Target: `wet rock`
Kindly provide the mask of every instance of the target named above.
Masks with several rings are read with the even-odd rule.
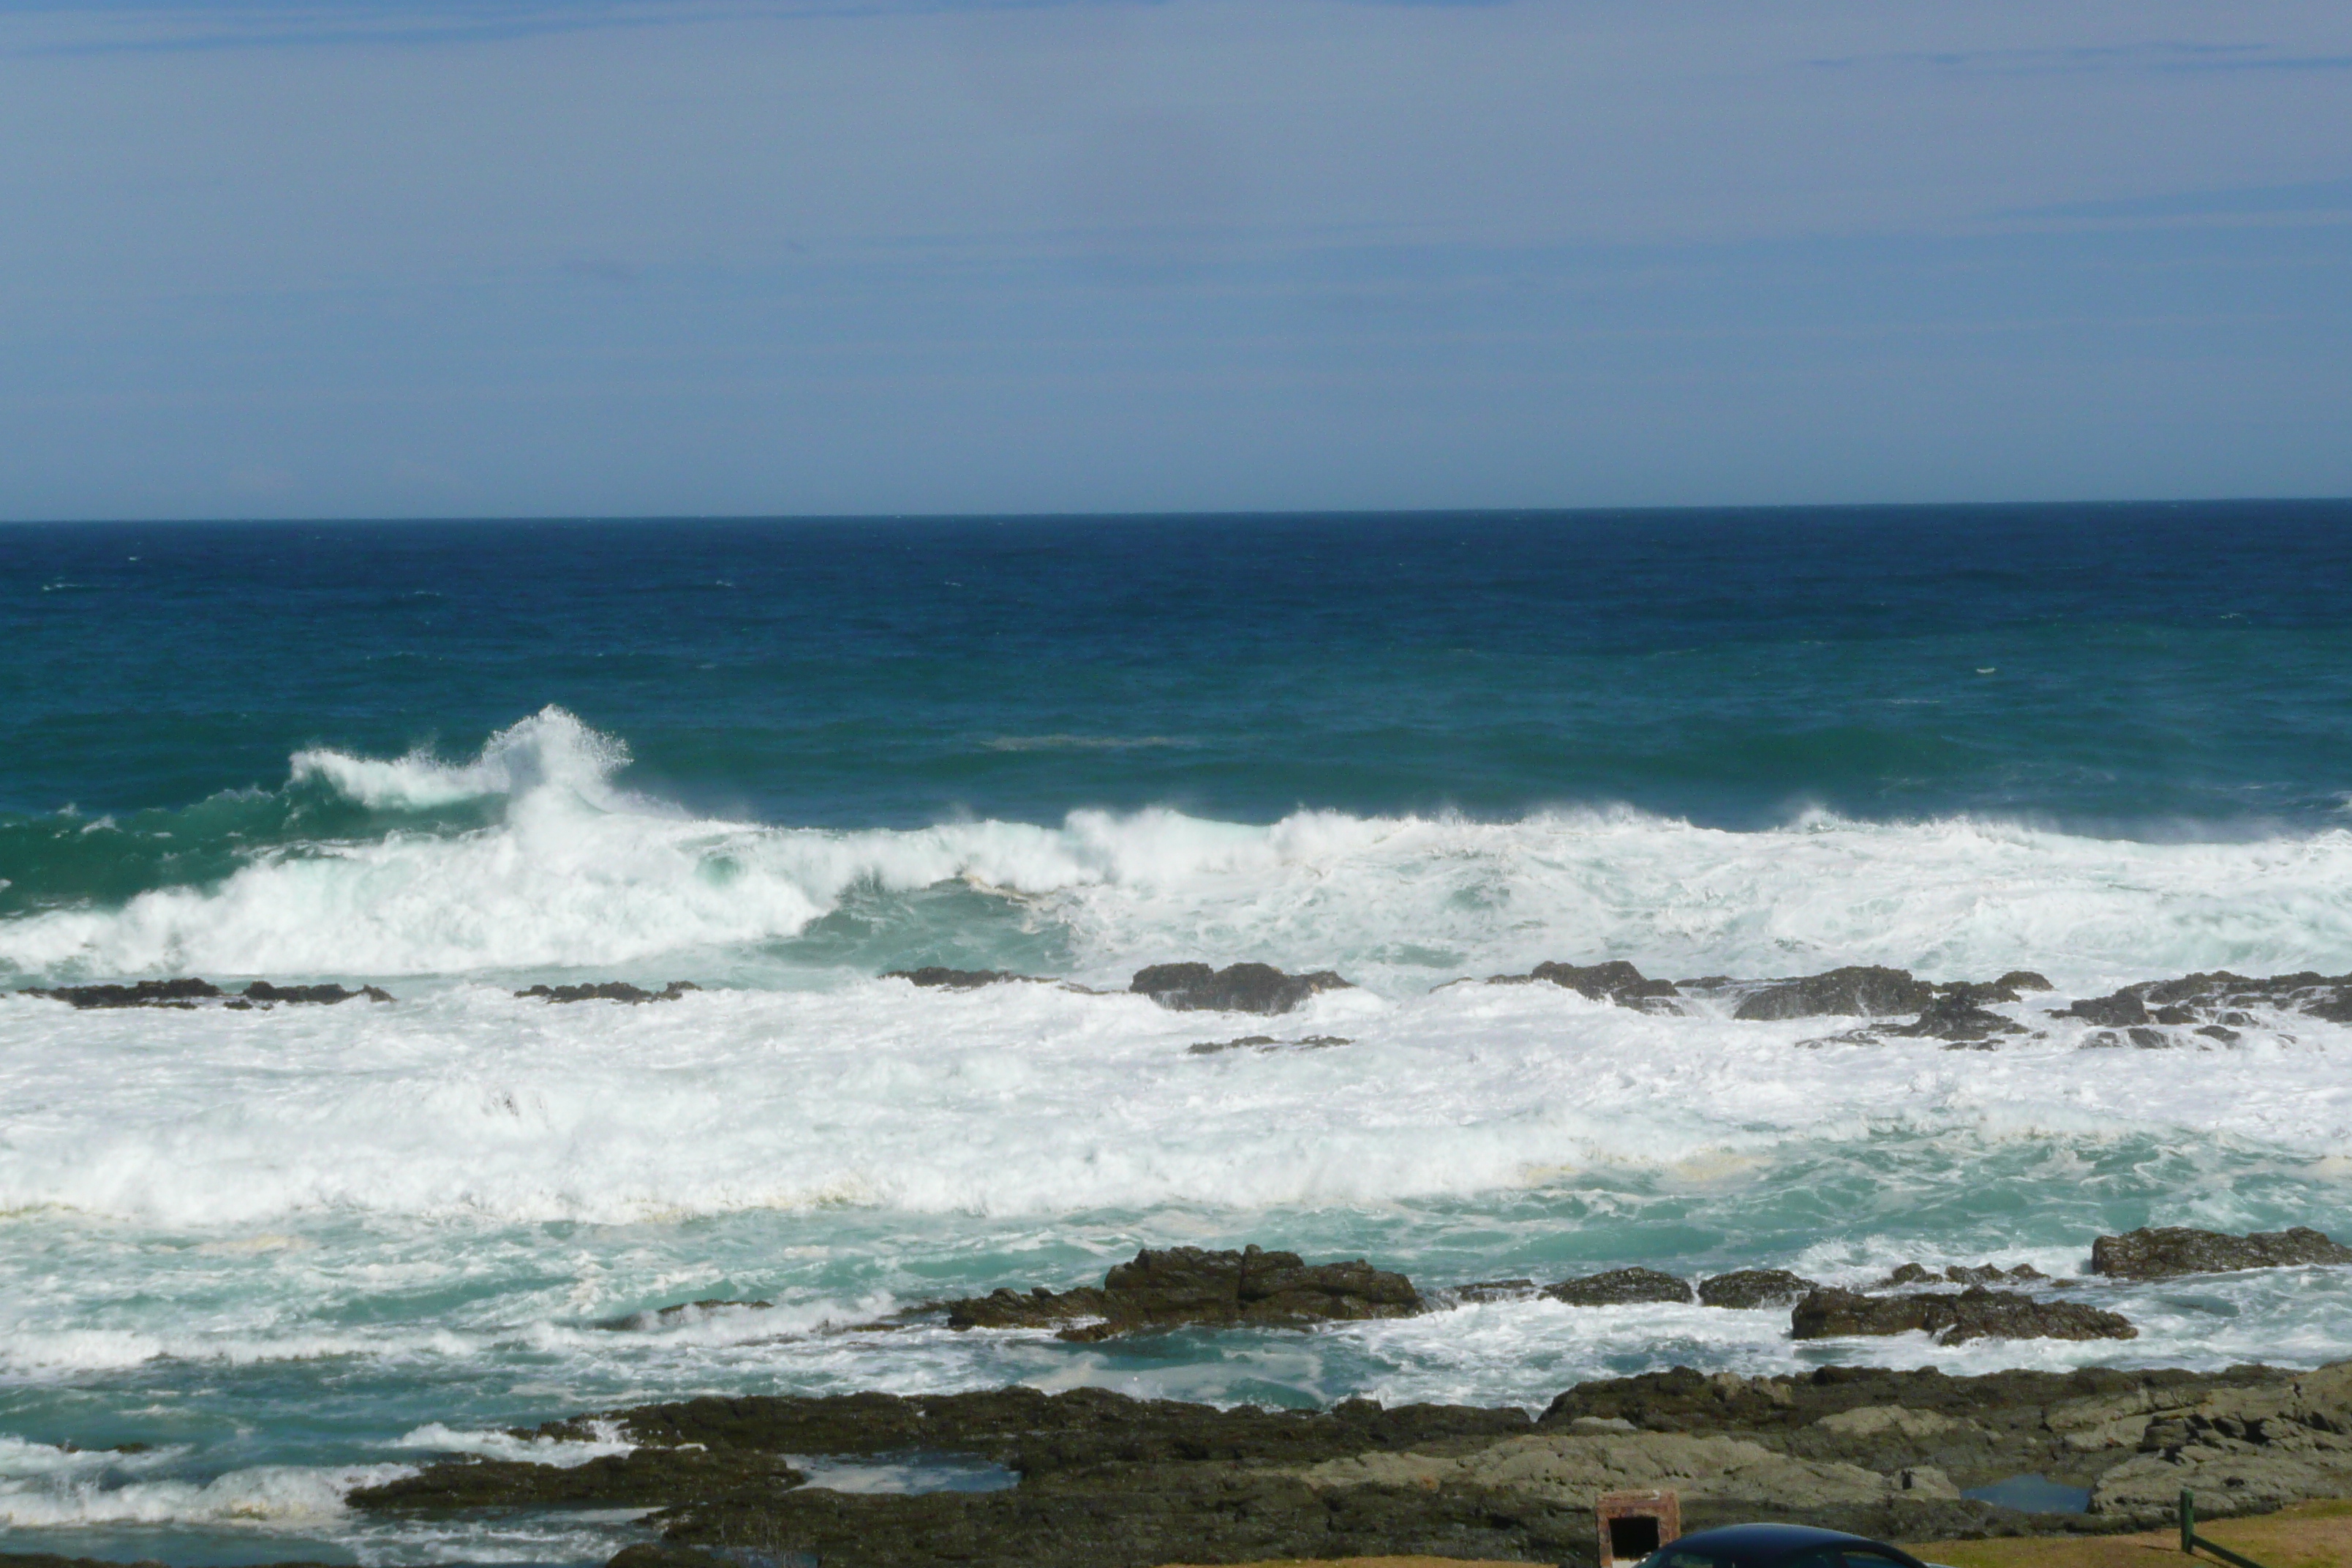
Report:
[[[1884,1290],[1939,1282],[1964,1285],[1990,1285],[1998,1283],[2040,1281],[2049,1278],[2030,1265],[2021,1264],[2006,1270],[1990,1263],[1977,1266],[1952,1265],[1937,1273],[1916,1262],[1899,1266],[1885,1279],[1868,1288],[1873,1290]]]
[[[878,978],[905,980],[917,987],[969,990],[1006,983],[1052,983],[1040,977],[997,970],[965,970],[932,965],[914,969],[886,972]]]
[[[1768,1307],[1789,1306],[1822,1287],[1819,1283],[1785,1269],[1743,1269],[1703,1279],[1697,1287],[1697,1300],[1702,1305],[1738,1310],[1751,1310]]]
[[[2020,1293],[1975,1286],[1957,1294],[1868,1295],[1846,1289],[1826,1289],[1811,1293],[1792,1312],[1791,1337],[1800,1340],[1926,1332],[1939,1344],[1953,1345],[1981,1338],[2129,1339],[2138,1331],[2122,1316],[2077,1302],[2049,1302]]]
[[[2239,1236],[2178,1226],[2144,1228],[2118,1236],[2101,1236],[2093,1242],[2092,1272],[2120,1279],[2147,1280],[2193,1274],[2297,1266],[2352,1264],[2352,1251],[2315,1229],[2299,1226],[2280,1232]]]
[[[247,984],[241,994],[247,1002],[268,1004],[333,1005],[362,996],[373,1003],[389,1003],[394,999],[388,992],[371,984],[353,991],[336,984],[283,986],[259,980]]]
[[[1369,1400],[1347,1400],[1326,1411],[1212,1406],[1178,1401],[1137,1399],[1104,1389],[1083,1388],[1050,1395],[1027,1386],[945,1395],[709,1396],[548,1424],[532,1435],[562,1439],[618,1428],[639,1444],[851,1457],[918,1452],[966,1454],[1020,1471],[1025,1484],[1049,1474],[1111,1463],[1162,1463],[1179,1460],[1274,1460],[1306,1464],[1348,1454],[1520,1435],[1531,1429],[1524,1410],[1419,1405],[1386,1407]]]
[[[719,1450],[643,1447],[623,1455],[606,1455],[572,1467],[499,1459],[461,1459],[427,1466],[418,1473],[353,1492],[348,1500],[353,1508],[387,1512],[442,1511],[472,1508],[662,1506],[685,1496],[765,1495],[801,1485],[806,1478],[776,1454],[741,1449]]]
[[[2006,973],[1993,983],[1996,986],[2013,992],[2048,992],[2053,988],[2050,981],[2037,972],[2018,970]]]
[[[1253,1245],[1243,1251],[1210,1251],[1194,1247],[1147,1249],[1108,1271],[1101,1289],[1083,1288],[1057,1293],[1040,1287],[1024,1295],[1009,1289],[947,1303],[950,1328],[1059,1328],[1059,1338],[1089,1342],[1134,1331],[1191,1326],[1297,1327],[1319,1322],[1411,1316],[1427,1310],[1423,1298],[1405,1276],[1373,1268],[1362,1259],[1309,1267],[1294,1252],[1267,1252]]]
[[[1289,1012],[1310,997],[1325,991],[1351,987],[1351,984],[1330,970],[1294,975],[1263,963],[1239,963],[1218,971],[1202,963],[1151,965],[1137,972],[1130,982],[1129,992],[1150,995],[1160,1005],[1176,1011],[1215,1010],[1272,1015]]]
[[[1584,967],[1550,961],[1537,964],[1528,977],[1528,981],[1548,983],[1576,991],[1588,998],[1638,1008],[1677,996],[1680,991],[1672,981],[1646,979],[1633,964],[1623,961],[1612,961]]]
[[[1874,1016],[1918,1014],[1936,1001],[1935,987],[1902,970],[1874,966],[1848,966],[1815,975],[1774,984],[1746,997],[1733,1012],[1736,1019],[1770,1021],[1820,1016]]]
[[[77,1009],[110,1009],[138,1007],[192,1007],[197,1001],[222,997],[222,990],[201,978],[186,977],[165,980],[144,980],[129,985],[113,984],[47,988],[26,988],[22,994],[66,1002]]]
[[[1637,1267],[1618,1269],[1559,1282],[1544,1288],[1541,1296],[1574,1306],[1601,1306],[1658,1302],[1690,1303],[1695,1296],[1689,1281],[1658,1270]]]
[[[672,981],[661,992],[650,992],[631,984],[619,982],[556,985],[541,984],[513,993],[518,999],[539,998],[547,1002],[565,1004],[598,1000],[636,1004],[677,1000],[687,993],[700,991],[701,987],[690,982]]]
[[[1921,1012],[1915,1023],[1882,1031],[1891,1037],[1936,1038],[1952,1042],[1975,1042],[2027,1032],[2023,1026],[1982,1005],[1987,1000],[2016,1001],[2015,992],[1993,993],[1985,988],[1963,985],[1952,988],[1936,996]]]
[[[1194,1043],[1187,1047],[1188,1054],[1204,1056],[1220,1054],[1237,1049],[1250,1049],[1263,1054],[1286,1048],[1308,1050],[1328,1048],[1353,1044],[1349,1037],[1317,1035],[1285,1040],[1267,1036],[1249,1036],[1228,1041]]]
[[[2227,972],[2211,972],[2127,985],[2106,996],[2081,1000],[2051,1015],[2057,1017],[2074,1018],[2113,1030],[2149,1025],[2181,1026],[2210,1024],[2240,1028],[2254,1021],[2245,1009],[2265,1007],[2338,1023],[2352,1022],[2352,975],[2329,976],[2312,972],[2253,978]]]
[[[1526,1278],[1501,1280],[1475,1282],[1453,1288],[1444,1293],[1457,1303],[1474,1304],[1529,1299],[1538,1293],[1534,1280]]]

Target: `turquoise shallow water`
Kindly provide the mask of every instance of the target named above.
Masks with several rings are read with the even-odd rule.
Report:
[[[343,1510],[351,1484],[440,1451],[504,1451],[503,1426],[694,1392],[1099,1384],[1192,1398],[1312,1405],[1354,1394],[1540,1405],[1576,1379],[1679,1363],[1759,1372],[1855,1358],[1945,1365],[2307,1363],[2352,1354],[2352,1283],[2322,1270],[2086,1291],[2141,1326],[2128,1344],[1791,1343],[1783,1314],[1502,1302],[1311,1334],[1181,1334],[1111,1345],[866,1325],[908,1306],[1003,1285],[1081,1283],[1142,1245],[1264,1243],[1405,1269],[1426,1287],[1643,1263],[1695,1276],[1753,1263],[1862,1283],[1906,1260],[2083,1268],[2092,1236],[2144,1223],[2352,1229],[2352,1033],[2293,1015],[2258,1018],[2233,1046],[2106,1051],[2044,1009],[2129,981],[2209,968],[2352,970],[2352,666],[2345,504],[1552,517],[0,529],[0,970],[12,986],[177,973],[382,983],[394,1005],[113,1015],[0,998],[0,1545],[197,1563],[311,1555],[359,1562],[600,1563],[635,1527],[614,1516],[385,1524]],[[1779,974],[1874,961],[1946,979],[2039,968],[2057,991],[2008,1010],[2035,1033],[1989,1053],[1822,1042],[1822,1026],[1643,1016],[1547,988],[1448,984],[1548,960],[1610,957],[1668,976]],[[911,963],[998,966],[1118,992],[1140,963],[1187,958],[1338,968],[1359,984],[1284,1019],[1166,1014],[1141,998],[1027,985],[950,996],[875,978]],[[619,977],[705,986],[677,1004],[550,1007],[511,994],[534,980]],[[1348,1045],[1194,1056],[1189,1047],[1263,1033]],[[772,1303],[608,1328],[648,1309],[713,1296]],[[925,1468],[839,1484],[977,1484]]]

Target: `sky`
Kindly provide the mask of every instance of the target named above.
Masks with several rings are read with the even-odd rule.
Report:
[[[0,1],[0,518],[529,516],[1564,507],[2352,494],[2352,7],[2340,0],[263,0],[251,4]]]

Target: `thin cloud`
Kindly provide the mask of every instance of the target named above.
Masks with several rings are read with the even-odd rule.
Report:
[[[2269,44],[2182,41],[2149,41],[2127,45],[1931,51],[1902,51],[1813,58],[1805,63],[1822,69],[1926,68],[1945,72],[2020,76],[2139,71],[2160,73],[2352,69],[2352,55],[2284,55]]]

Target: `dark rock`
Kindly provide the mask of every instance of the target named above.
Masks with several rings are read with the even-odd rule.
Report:
[[[129,985],[110,984],[50,988],[27,988],[24,994],[62,1001],[78,1009],[110,1009],[137,1007],[187,1007],[201,1000],[222,997],[221,989],[200,978],[185,977],[167,980],[145,980]]]
[[[1936,999],[1935,987],[1902,970],[1874,966],[1848,966],[1815,975],[1778,983],[1745,997],[1733,1015],[1741,1020],[1771,1021],[1818,1016],[1874,1016],[1916,1014],[1930,1006]]]
[[[750,1491],[761,1496],[802,1484],[806,1479],[779,1455],[741,1448],[722,1450],[646,1447],[623,1455],[606,1455],[572,1467],[510,1460],[461,1459],[427,1466],[418,1473],[353,1492],[351,1505],[373,1511],[438,1511],[470,1508],[661,1506],[683,1496],[722,1496]]]
[[[1213,1010],[1272,1015],[1288,1012],[1318,993],[1352,986],[1350,983],[1330,970],[1294,976],[1265,963],[1239,963],[1213,972],[1206,963],[1188,963],[1151,965],[1137,972],[1130,984],[1129,992],[1150,995],[1160,1005],[1176,1011]]]
[[[1622,1005],[1639,1007],[1647,1002],[1675,997],[1681,993],[1672,981],[1645,979],[1635,966],[1624,961],[1611,961],[1585,967],[1549,961],[1536,965],[1528,979],[1548,983],[1575,991],[1591,1000],[1605,1000]]]
[[[1083,1388],[1050,1395],[1028,1386],[984,1392],[908,1397],[889,1394],[707,1396],[546,1424],[531,1435],[560,1438],[587,1436],[614,1423],[635,1442],[664,1447],[854,1457],[919,1452],[967,1455],[1003,1464],[1029,1481],[1051,1473],[1104,1464],[1213,1460],[1272,1460],[1304,1464],[1370,1451],[1394,1451],[1474,1438],[1525,1435],[1531,1426],[1524,1410],[1417,1405],[1386,1408],[1370,1400],[1347,1400],[1326,1411],[1212,1406],[1169,1400],[1142,1400],[1103,1389]]]
[[[390,994],[372,984],[354,991],[334,984],[323,984],[280,986],[266,981],[254,981],[245,987],[241,997],[251,1003],[332,1005],[364,996],[372,1002],[390,1002],[394,1000]]]
[[[1187,1047],[1188,1054],[1208,1056],[1244,1048],[1265,1053],[1285,1048],[1309,1050],[1328,1048],[1354,1043],[1350,1037],[1318,1035],[1300,1037],[1287,1041],[1266,1036],[1250,1036],[1229,1041],[1195,1043]]]
[[[1041,977],[1024,975],[1006,971],[986,970],[962,970],[933,965],[913,969],[885,972],[880,979],[903,979],[919,987],[968,990],[1001,984],[1020,982],[1051,984]]]
[[[1915,1023],[1882,1031],[1892,1037],[1937,1038],[1953,1042],[1975,1042],[1999,1036],[2025,1033],[2024,1026],[1987,1009],[1981,1003],[1990,998],[1983,988],[1962,985],[1937,995],[1923,1009]],[[2015,1001],[2015,993],[2009,993],[2000,999]]]
[[[1999,987],[2013,992],[2046,992],[2053,989],[2052,984],[2042,975],[2035,972],[2018,970],[2006,973],[1993,984]]]
[[[1578,1306],[1599,1306],[1659,1302],[1689,1303],[1695,1300],[1691,1284],[1681,1278],[1646,1268],[1633,1267],[1571,1279],[1548,1286],[1539,1293],[1546,1298]]]
[[[649,992],[629,983],[612,982],[550,986],[542,983],[513,994],[518,998],[540,998],[551,1003],[574,1003],[597,1000],[638,1004],[677,1000],[686,994],[702,989],[691,982],[673,981],[660,992]]]
[[[1790,1305],[1821,1287],[1818,1283],[1784,1269],[1742,1269],[1702,1279],[1697,1289],[1697,1300],[1705,1306],[1741,1310]]]
[[[1876,1291],[1932,1283],[1948,1283],[1963,1285],[1987,1285],[2001,1283],[2040,1281],[2048,1278],[2031,1265],[2021,1264],[2006,1270],[1990,1263],[1978,1266],[1948,1266],[1938,1274],[1915,1262],[1898,1266],[1886,1279],[1869,1288]]]
[[[1046,1328],[1087,1320],[1100,1321],[1059,1330],[1061,1338],[1089,1342],[1134,1331],[1192,1326],[1296,1327],[1319,1322],[1411,1316],[1426,1310],[1426,1303],[1405,1276],[1376,1269],[1361,1259],[1309,1267],[1294,1252],[1268,1252],[1254,1245],[1240,1252],[1183,1247],[1141,1250],[1133,1260],[1111,1268],[1101,1289],[1082,1288],[1058,1293],[1039,1287],[1024,1295],[1009,1289],[947,1303],[950,1328]]]
[[[1840,1289],[1816,1290],[1799,1303],[1792,1313],[1791,1338],[1801,1340],[1927,1331],[1938,1344],[1952,1345],[1980,1338],[2131,1339],[2138,1332],[2121,1316],[2076,1302],[2048,1302],[2020,1293],[1974,1286],[1960,1293],[1874,1296]]]
[[[1535,1282],[1528,1278],[1502,1280],[1480,1281],[1453,1288],[1445,1293],[1460,1304],[1473,1304],[1528,1299],[1538,1293]]]
[[[2352,1022],[2352,975],[2330,976],[2310,972],[2256,978],[2223,971],[2194,973],[2171,980],[2137,983],[2102,997],[2081,1000],[2051,1016],[2075,1018],[2110,1029],[2153,1024],[2176,1026],[2215,1023],[2242,1028],[2253,1021],[2242,1009],[2264,1006],[2337,1023]]]
[[[2093,1242],[2092,1272],[2126,1279],[2156,1279],[2192,1274],[2296,1266],[2352,1264],[2352,1251],[2315,1229],[2298,1226],[2281,1232],[2236,1236],[2186,1227],[2146,1227],[2119,1236],[2101,1236]]]

